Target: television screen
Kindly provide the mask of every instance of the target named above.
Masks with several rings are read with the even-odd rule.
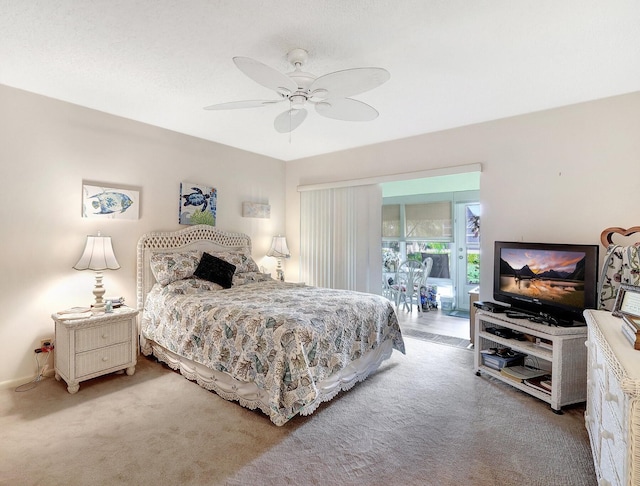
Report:
[[[513,307],[538,313],[545,313],[564,319],[583,320],[582,313],[586,308],[595,308],[597,293],[598,245],[577,245],[510,242],[496,242],[495,255],[494,288],[494,299],[511,304]]]

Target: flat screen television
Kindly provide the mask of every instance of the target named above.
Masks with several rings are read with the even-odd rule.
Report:
[[[493,299],[508,304],[515,309],[542,316],[546,315],[561,321],[577,321],[584,322],[583,311],[589,308],[596,308],[598,269],[599,264],[598,245],[509,242],[495,241]]]

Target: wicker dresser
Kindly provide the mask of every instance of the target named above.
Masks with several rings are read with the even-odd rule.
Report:
[[[608,311],[598,311],[588,310],[584,313],[588,327],[588,388],[585,421],[590,438],[593,456],[599,484],[604,486],[615,485],[640,485],[640,351],[636,351],[623,335],[621,329],[621,319],[613,316]]]
[[[51,315],[55,322],[55,376],[57,380],[63,379],[67,384],[69,393],[76,393],[79,389],[79,382],[124,369],[128,375],[134,375],[138,349],[137,310],[126,307],[122,307],[110,313],[74,320],[66,320],[57,314]]]

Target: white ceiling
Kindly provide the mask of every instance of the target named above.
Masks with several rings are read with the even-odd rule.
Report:
[[[640,1],[634,0],[323,0],[0,0],[0,83],[283,160],[291,160],[640,90]],[[233,56],[251,57],[284,72],[292,71],[285,54],[296,46],[307,49],[311,58],[304,69],[317,75],[354,67],[383,67],[392,74],[388,83],[353,98],[369,103],[381,113],[373,122],[344,122],[325,118],[312,111],[302,126],[289,135],[275,132],[272,119],[284,109],[282,104],[262,108],[228,111],[203,111],[204,106],[229,101],[274,98],[273,93],[242,74],[231,61]]]

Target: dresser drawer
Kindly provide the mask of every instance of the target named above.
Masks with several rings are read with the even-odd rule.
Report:
[[[585,426],[587,430],[589,437],[591,445],[593,459],[595,464],[599,464],[601,460],[601,449],[600,426],[599,422],[596,421],[596,417],[586,412],[585,417]]]
[[[593,350],[592,357],[591,368],[592,374],[591,379],[601,384],[606,390],[607,374],[605,368],[606,363],[606,359],[602,351],[599,347],[595,346]]]
[[[622,390],[619,382],[612,370],[608,369],[607,373],[608,379],[606,392],[603,396],[603,401],[608,404],[611,408],[614,416],[618,422],[619,427],[622,428],[628,413],[628,399]]]
[[[118,322],[80,329],[75,332],[75,350],[78,353],[128,341],[131,341],[132,330],[131,327],[133,325],[131,319],[126,319]]]
[[[84,376],[106,370],[114,367],[131,363],[132,359],[132,355],[131,340],[127,342],[118,344],[78,354],[75,362],[75,376],[81,380]]]
[[[601,451],[601,429],[602,419],[601,415],[602,405],[602,389],[601,384],[595,382],[591,379],[588,379],[588,397],[585,415],[585,425],[590,435],[592,450],[595,462],[599,464]]]
[[[616,450],[611,448],[611,442],[603,438],[600,464],[601,478],[600,484],[603,486],[623,486],[626,484],[620,476],[623,472],[624,462],[624,456],[620,455]]]

